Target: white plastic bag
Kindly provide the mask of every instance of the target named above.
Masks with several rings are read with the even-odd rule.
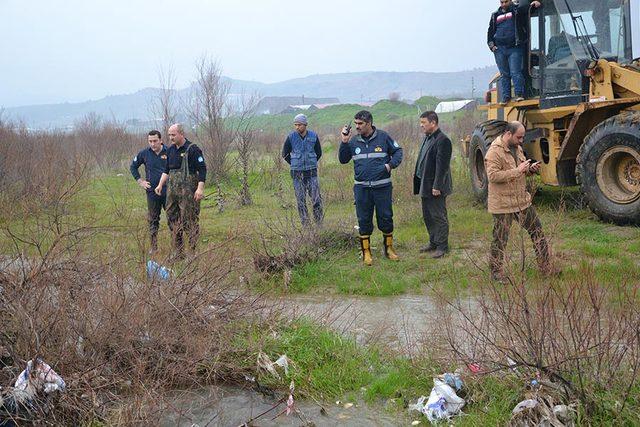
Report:
[[[56,391],[64,391],[66,385],[62,377],[55,372],[47,363],[38,358],[37,359],[28,361],[27,366],[20,374],[14,385],[15,389],[27,392],[31,395],[41,391],[47,394]]]

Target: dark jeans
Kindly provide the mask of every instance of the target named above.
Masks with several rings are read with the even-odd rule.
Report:
[[[166,210],[166,196],[158,196],[154,194],[147,192],[148,221],[149,225],[149,231],[151,238],[152,242],[156,239],[159,228],[161,210],[164,209]]]
[[[393,233],[392,186],[388,185],[381,187],[368,187],[361,185],[354,185],[354,196],[359,227],[359,235],[371,235],[373,231],[373,216],[375,208],[377,227],[384,233]]]
[[[500,101],[505,102],[511,98],[511,81],[513,80],[514,91],[516,97],[525,97],[525,80],[523,70],[524,62],[523,47],[516,47],[508,48],[500,47],[494,52],[495,60],[501,76],[499,80],[500,90]]]
[[[430,244],[439,250],[448,251],[448,241],[449,227],[447,210],[446,205],[446,196],[441,196],[437,197],[422,197],[422,209],[423,219],[429,235]]]
[[[490,265],[492,273],[497,274],[502,274],[506,246],[507,246],[511,224],[515,220],[527,231],[533,242],[539,268],[544,271],[549,268],[550,254],[548,244],[543,232],[541,222],[533,206],[530,207],[520,212],[505,214],[494,214],[493,242],[491,246]]]
[[[323,210],[323,204],[320,192],[319,180],[317,176],[309,176],[309,174],[294,171],[292,174],[293,182],[297,203],[298,211],[302,224],[306,226],[309,222],[308,209],[307,211],[306,198],[307,194],[309,195],[313,208],[313,213],[316,224],[320,225],[322,222],[324,217]]]

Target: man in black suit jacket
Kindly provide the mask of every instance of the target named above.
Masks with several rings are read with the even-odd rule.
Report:
[[[452,145],[450,140],[439,128],[439,120],[437,114],[431,110],[420,114],[420,126],[425,135],[418,155],[414,177],[414,194],[421,196],[423,217],[430,239],[428,245],[420,248],[420,252],[430,252],[432,258],[441,258],[449,251],[448,242],[449,226],[446,205],[446,197],[452,193],[452,180],[450,166],[452,151]]]

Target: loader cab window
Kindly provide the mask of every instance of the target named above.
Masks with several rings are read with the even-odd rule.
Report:
[[[558,13],[554,3],[547,3],[544,7],[544,29],[540,32],[544,34],[543,44],[546,48],[544,51],[544,75],[542,91],[544,96],[580,95],[583,91],[582,82],[582,78],[578,64],[572,53],[570,45],[570,38],[573,36],[565,32],[562,20],[562,15]]]
[[[573,55],[579,60],[592,60],[592,52],[601,58],[622,63],[630,62],[631,56],[628,48],[630,44],[628,32],[629,18],[629,5],[627,0],[554,0],[555,6],[559,14],[561,28],[567,35],[566,40]]]
[[[627,0],[548,0],[542,2],[542,6],[536,15],[531,17],[530,73],[542,98],[571,97],[577,102],[588,94],[589,82],[583,75],[583,71],[594,57],[598,57],[623,63],[631,61],[629,33],[629,6]]]

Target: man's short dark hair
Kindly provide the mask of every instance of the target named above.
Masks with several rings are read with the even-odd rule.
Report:
[[[439,122],[438,114],[433,111],[424,111],[420,116],[420,118],[424,118],[428,120],[430,122],[438,124]]]
[[[373,118],[372,114],[368,111],[364,110],[357,112],[354,117],[355,120],[361,120],[368,123],[372,123],[373,122]]]
[[[158,130],[151,130],[148,134],[148,136],[156,136],[159,138],[157,139],[162,139],[161,134]]]
[[[503,131],[503,134],[509,133],[514,134],[517,132],[520,127],[524,127],[521,122],[516,121],[512,121],[512,122],[507,123]]]

